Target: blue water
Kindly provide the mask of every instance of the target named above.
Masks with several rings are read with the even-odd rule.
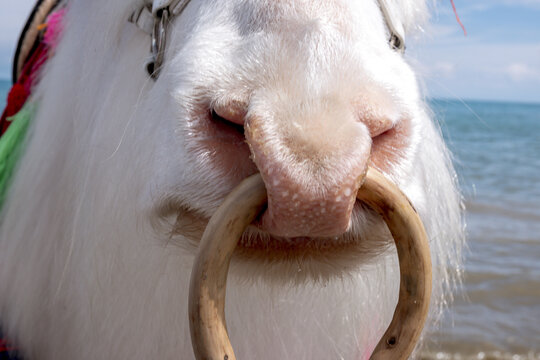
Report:
[[[435,358],[446,359],[540,359],[540,104],[433,100],[431,104],[448,144],[452,151],[466,201],[467,211],[468,248],[465,265],[466,276],[463,289],[442,327],[433,337]]]
[[[540,104],[523,104],[515,103],[433,100],[431,105],[449,146],[454,154],[456,167],[459,175],[467,205],[468,249],[465,262],[466,276],[463,286],[451,311],[447,315],[440,328],[429,340],[429,349],[422,357],[426,359],[540,359]],[[8,82],[0,80],[0,107],[4,106],[5,95],[10,86]]]
[[[7,80],[1,80],[0,78],[0,111],[3,111],[4,107],[5,107],[7,94],[11,86],[11,82]]]

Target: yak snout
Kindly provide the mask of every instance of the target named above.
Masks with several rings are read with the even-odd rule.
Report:
[[[252,98],[250,102],[234,100],[215,104],[213,111],[219,117],[235,125],[244,125],[245,137],[251,151],[251,156],[263,178],[268,193],[268,208],[263,214],[259,224],[262,229],[275,236],[292,237],[320,237],[339,236],[348,230],[357,193],[367,169],[371,147],[370,129],[356,116],[357,112],[353,106],[342,101],[328,97],[322,99],[297,101],[282,99],[276,103],[263,99]]]

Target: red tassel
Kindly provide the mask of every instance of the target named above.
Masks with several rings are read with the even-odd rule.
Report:
[[[15,350],[14,348],[10,346],[8,342],[4,339],[0,338],[0,356],[2,352],[7,352]]]
[[[5,109],[0,119],[0,130],[2,134],[5,132],[9,125],[7,118],[12,116],[19,112],[28,98],[29,94],[25,88],[22,84],[16,83],[12,87],[8,95],[7,100],[7,104]]]
[[[37,82],[41,68],[45,63],[48,57],[49,47],[43,43],[40,43],[28,59],[24,66],[17,82],[12,87],[8,95],[6,107],[0,119],[0,131],[2,135],[6,131],[10,124],[10,122],[6,119],[16,114],[21,109],[28,98],[34,86]]]

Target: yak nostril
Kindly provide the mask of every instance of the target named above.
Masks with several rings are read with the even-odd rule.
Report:
[[[247,112],[248,105],[246,101],[240,100],[229,100],[222,101],[217,101],[213,103],[212,111],[214,116],[234,124],[240,125],[244,125],[245,119]]]
[[[365,124],[369,131],[372,138],[375,138],[387,132],[392,129],[396,125],[396,121],[387,117],[372,117],[366,116],[360,119],[360,121]]]
[[[212,122],[213,122],[220,127],[226,126],[225,127],[233,130],[244,135],[244,129],[243,122],[239,124],[238,122],[230,120],[230,119],[223,117],[214,110],[216,109],[211,109],[210,112],[210,118]]]

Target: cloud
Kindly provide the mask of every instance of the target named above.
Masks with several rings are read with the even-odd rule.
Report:
[[[536,9],[540,9],[540,0],[503,0],[502,3],[509,6],[514,6],[518,5],[524,7],[528,7]]]
[[[425,66],[424,71],[425,75],[430,77],[437,78],[451,78],[455,75],[456,71],[456,64],[452,62],[446,61],[437,61],[431,65]]]
[[[475,99],[491,99],[540,102],[540,42],[527,44],[513,43],[486,43],[467,39],[460,42],[450,43],[435,42],[408,47],[409,56],[417,60],[413,63],[429,95],[436,97],[453,97]]]
[[[461,29],[457,24],[433,24],[428,27],[429,32],[431,37],[438,39],[462,34]]]
[[[521,11],[534,10],[540,10],[540,0],[474,0],[476,1],[463,2],[456,2],[456,10],[461,19],[466,18],[470,19],[478,16],[487,11],[504,8],[505,9],[509,8],[523,10]],[[444,17],[446,20],[455,21],[455,15],[450,2],[446,2],[438,5],[434,10],[434,20],[436,21]]]
[[[435,71],[443,76],[447,77],[453,74],[454,74],[456,66],[454,63],[448,62],[437,62],[434,66]]]
[[[503,73],[507,74],[514,82],[531,81],[540,81],[540,70],[533,67],[527,64],[523,63],[512,63],[503,69]]]
[[[540,9],[540,0],[477,0],[477,1],[464,4],[458,7],[458,12],[460,8],[469,13],[478,12],[484,11],[496,7],[505,6],[512,7],[517,8],[515,7],[534,9]]]

